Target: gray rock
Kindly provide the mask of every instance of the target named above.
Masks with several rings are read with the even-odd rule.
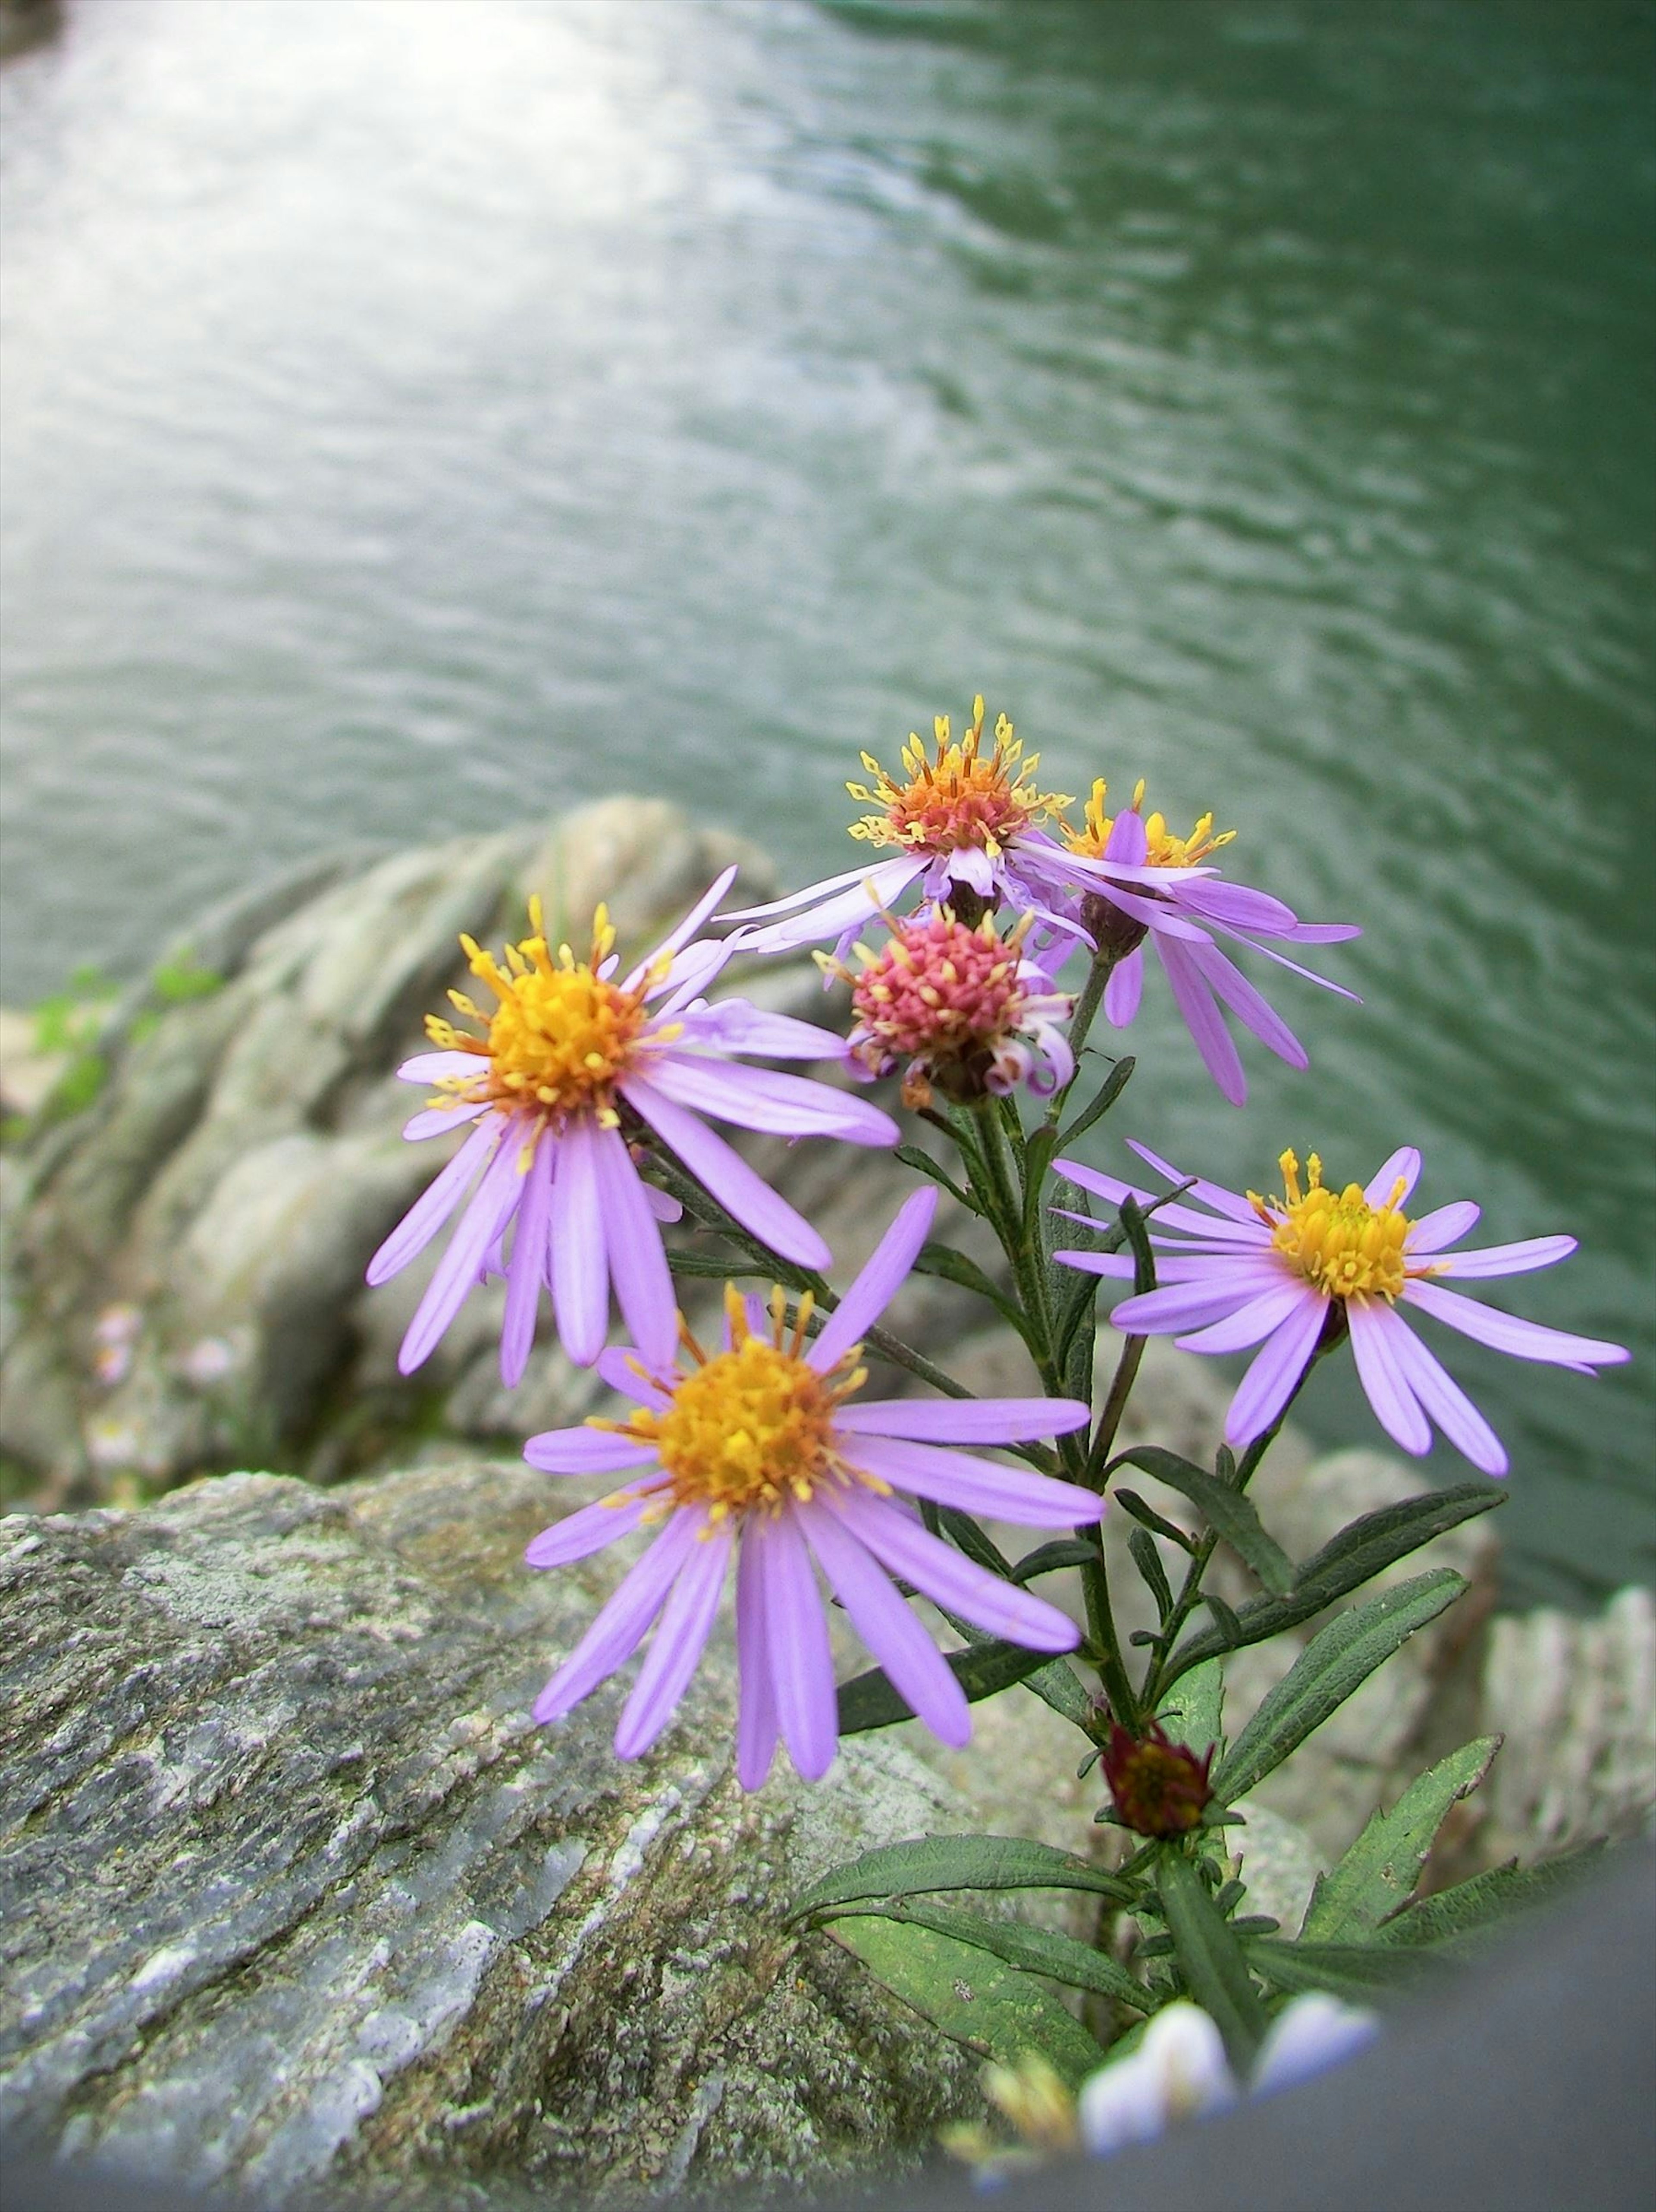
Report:
[[[744,1799],[730,1774],[733,1677],[728,1636],[717,1639],[676,1727],[649,1759],[623,1767],[609,1749],[622,1691],[606,1687],[555,1731],[534,1729],[525,1707],[614,1580],[614,1563],[540,1577],[521,1566],[521,1544],[548,1516],[548,1482],[523,1467],[470,1464],[403,1472],[323,1492],[286,1478],[238,1474],[195,1485],[148,1509],[0,1523],[9,1626],[0,1812],[5,1996],[0,2014],[0,2124],[23,2140],[193,2184],[235,2184],[272,2203],[319,2186],[350,2203],[441,2199],[481,2176],[579,2187],[604,2203],[681,2182],[712,2192],[744,2179],[884,2166],[928,2145],[942,2120],[977,2109],[976,2063],[887,1996],[828,1940],[791,1933],[782,1909],[802,1881],[870,1844],[960,1824],[960,1802],[894,1742],[858,1739],[815,1790],[779,1771],[764,1793]]]

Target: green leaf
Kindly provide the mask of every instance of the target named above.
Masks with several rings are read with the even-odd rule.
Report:
[[[1051,1990],[984,1952],[917,1923],[871,1914],[838,1919],[826,1931],[896,1996],[949,2036],[980,2055],[1011,2066],[1032,2050],[1044,2057],[1072,2089],[1103,2063],[1103,2051]]]
[[[1203,1594],[1203,1599],[1213,1618],[1228,1649],[1238,1648],[1242,1639],[1240,1624],[1235,1611],[1216,1592],[1209,1591]]]
[[[1135,1262],[1134,1295],[1145,1295],[1156,1287],[1156,1267],[1154,1249],[1149,1242],[1145,1213],[1130,1195],[1120,1203],[1119,1217],[1125,1240],[1132,1252]]]
[[[1494,1736],[1480,1738],[1439,1763],[1413,1783],[1389,1813],[1377,1812],[1332,1870],[1319,1876],[1301,1933],[1308,1942],[1339,1943],[1362,1941],[1402,1906],[1412,1894],[1430,1849],[1452,1805],[1471,1793],[1483,1778],[1501,1740]]]
[[[1441,1966],[1427,1953],[1365,1944],[1308,1944],[1263,1936],[1248,1941],[1246,1949],[1248,1963],[1272,1990],[1290,1994],[1319,1990],[1360,2003],[1370,2002],[1377,1993],[1409,1990],[1431,1979]]]
[[[1014,1579],[1011,1564],[973,1516],[956,1508],[941,1505],[937,1509],[938,1526],[964,1554],[991,1572],[1008,1580]],[[963,1626],[960,1632],[971,1642],[984,1641],[983,1633]]]
[[[1504,1503],[1506,1494],[1488,1481],[1427,1494],[1375,1510],[1355,1522],[1298,1570],[1293,1594],[1282,1601],[1263,1596],[1246,1602],[1237,1615],[1243,1644],[1258,1643],[1309,1620],[1447,1529]],[[1222,1636],[1208,1630],[1189,1639],[1176,1653],[1167,1674],[1169,1680],[1229,1648]]]
[[[816,1880],[792,1905],[788,1917],[796,1919],[838,1906],[959,1890],[984,1892],[1038,1889],[1080,1890],[1126,1903],[1134,1895],[1131,1888],[1084,1858],[1033,1839],[974,1834],[927,1836],[876,1848]]]
[[[1379,1929],[1378,1941],[1398,1948],[1463,1942],[1487,1935],[1516,1914],[1545,1906],[1568,1894],[1583,1875],[1600,1862],[1604,1845],[1597,1842],[1526,1869],[1512,1861],[1408,1905]]]
[[[1089,1103],[1061,1133],[1056,1142],[1068,1147],[1095,1124],[1113,1106],[1134,1073],[1136,1063],[1134,1056],[1126,1055],[1116,1061],[1109,1075]]]
[[[1045,1543],[1014,1564],[1010,1579],[1022,1585],[1044,1573],[1097,1563],[1101,1556],[1100,1545],[1083,1539],[1064,1538]]]
[[[1200,1756],[1221,1742],[1225,1684],[1222,1662],[1216,1657],[1189,1673],[1174,1692],[1163,1695],[1156,1717],[1171,1737]]]
[[[1211,2015],[1220,2030],[1233,2063],[1240,2071],[1250,2065],[1265,2031],[1265,2014],[1240,1940],[1224,1919],[1192,1863],[1174,1848],[1159,1854],[1156,1872],[1162,1915],[1173,1940],[1180,1972],[1191,1997]]]
[[[1130,1553],[1155,1601],[1160,1621],[1165,1623],[1174,1608],[1173,1593],[1152,1537],[1144,1528],[1134,1527],[1128,1538]]]
[[[1110,1471],[1123,1465],[1134,1466],[1192,1500],[1216,1531],[1242,1558],[1270,1593],[1284,1597],[1295,1586],[1295,1571],[1285,1553],[1264,1529],[1253,1504],[1246,1496],[1175,1453],[1150,1446],[1137,1446],[1115,1455]]]
[[[977,1214],[981,1210],[967,1191],[951,1177],[944,1168],[919,1147],[905,1145],[895,1147],[894,1157],[942,1187],[970,1212]]]
[[[977,1702],[1052,1665],[1050,1655],[998,1639],[992,1639],[945,1656],[969,1702]],[[853,1678],[839,1688],[839,1733],[844,1736],[891,1725],[913,1718],[911,1708],[893,1686],[883,1669],[876,1668]]]
[[[669,1266],[675,1274],[720,1280],[768,1276],[772,1271],[752,1258],[737,1254],[723,1255],[671,1250],[669,1254]]]
[[[1157,1513],[1136,1492],[1113,1487],[1110,1494],[1112,1502],[1143,1527],[1171,1541],[1189,1554],[1193,1549],[1190,1538],[1174,1524]]]
[[[1022,1309],[995,1285],[981,1267],[966,1255],[945,1244],[929,1241],[924,1245],[913,1265],[914,1272],[952,1282],[991,1304],[1023,1337],[1028,1327]]]
[[[1096,1717],[1095,1710],[1086,1691],[1066,1661],[1059,1657],[1022,1679],[1021,1686],[1039,1697],[1044,1703],[1090,1736]]]
[[[918,1924],[990,1954],[1022,1972],[1046,1975],[1066,1986],[1101,1995],[1143,2013],[1152,2004],[1144,1988],[1113,1959],[1063,1934],[1016,1921],[992,1920],[951,1907],[905,1903],[890,1909],[893,1917],[908,1924]]]
[[[1215,1793],[1228,1803],[1245,1795],[1287,1757],[1416,1630],[1438,1616],[1468,1585],[1453,1570],[1438,1569],[1413,1578],[1335,1618],[1313,1638],[1287,1674],[1265,1697],[1212,1779]]]

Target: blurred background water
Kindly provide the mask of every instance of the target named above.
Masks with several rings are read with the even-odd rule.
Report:
[[[1180,826],[1210,805],[1238,830],[1234,872],[1368,934],[1328,963],[1366,996],[1360,1010],[1261,972],[1313,1050],[1301,1077],[1253,1051],[1249,1109],[1225,1108],[1156,988],[1134,1036],[1142,1070],[1114,1121],[1191,1168],[1259,1187],[1289,1141],[1361,1177],[1398,1140],[1425,1147],[1424,1204],[1477,1194],[1492,1238],[1572,1228],[1584,1255],[1496,1299],[1635,1347],[1635,1366],[1590,1383],[1455,1344],[1454,1364],[1511,1445],[1513,1594],[1579,1596],[1653,1570],[1656,748],[1656,179],[1651,7],[1557,0],[1184,0],[1176,9],[1080,0],[73,0],[64,35],[0,76],[4,652],[0,997],[27,1001],[86,960],[130,975],[203,902],[348,836],[410,840],[495,825],[617,788],[660,789],[767,842],[792,882],[851,865],[843,778],[980,690],[1012,714],[1059,789],[1146,776]],[[1320,1373],[1301,1412],[1329,1442],[1374,1438],[1350,1376]],[[1440,1444],[1429,1480],[1468,1471]]]

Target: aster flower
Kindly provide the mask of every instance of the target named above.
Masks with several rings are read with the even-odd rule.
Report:
[[[1101,1771],[1122,1825],[1142,1835],[1166,1838],[1186,1833],[1198,1825],[1211,1796],[1210,1776],[1213,1756],[1211,1747],[1203,1756],[1169,1738],[1159,1723],[1152,1720],[1143,1735],[1136,1737],[1113,1720],[1101,1759]]]
[[[974,698],[973,719],[961,740],[952,739],[947,714],[934,719],[935,755],[931,759],[914,732],[901,757],[906,779],[898,781],[866,752],[862,758],[874,784],[847,783],[851,796],[877,809],[852,825],[849,834],[877,848],[895,848],[898,856],[837,875],[786,897],[724,917],[745,925],[735,941],[743,951],[774,954],[834,938],[841,959],[858,928],[918,883],[926,901],[950,904],[961,919],[974,921],[1001,902],[1030,912],[1067,938],[1077,934],[1069,917],[1050,908],[1055,890],[1062,884],[1064,850],[1040,825],[1071,804],[1068,797],[1034,789],[1039,754],[1024,758],[1011,721],[999,715],[990,750],[983,749],[984,700]],[[1111,881],[1147,889],[1160,880],[1147,866],[1112,860],[1105,870]]]
[[[862,1638],[912,1710],[951,1746],[969,1739],[969,1708],[959,1682],[891,1580],[895,1577],[993,1635],[1053,1654],[1075,1647],[1079,1632],[1066,1615],[976,1565],[927,1531],[907,1498],[923,1498],[1036,1528],[1069,1528],[1100,1517],[1101,1500],[1076,1486],[976,1458],[961,1444],[1008,1444],[1083,1426],[1089,1409],[1077,1401],[1034,1399],[855,1401],[865,1379],[858,1346],[907,1273],[931,1227],[937,1194],[930,1188],[911,1196],[820,1334],[807,1341],[808,1294],[790,1331],[779,1289],[768,1307],[728,1290],[723,1348],[708,1355],[685,1333],[688,1366],[611,1351],[599,1371],[638,1403],[626,1421],[601,1420],[531,1437],[525,1458],[552,1474],[638,1469],[626,1486],[549,1528],[527,1547],[530,1565],[551,1569],[585,1557],[641,1526],[655,1537],[535,1704],[537,1721],[559,1719],[616,1670],[658,1623],[615,1736],[619,1757],[639,1757],[664,1731],[701,1657],[733,1557],[740,1698],[737,1772],[743,1789],[757,1789],[769,1771],[779,1731],[802,1777],[820,1778],[835,1754],[838,1716],[832,1656],[813,1559]]]
[[[455,992],[457,1011],[485,1026],[482,1037],[428,1017],[433,1050],[403,1064],[403,1079],[435,1086],[439,1097],[403,1128],[415,1141],[472,1123],[471,1134],[373,1258],[367,1280],[380,1285],[410,1262],[471,1194],[402,1345],[398,1365],[409,1374],[429,1355],[471,1289],[489,1271],[505,1273],[507,1286],[500,1367],[508,1387],[519,1380],[529,1356],[542,1286],[549,1287],[561,1340],[576,1364],[591,1366],[605,1340],[611,1285],[628,1326],[647,1359],[671,1358],[678,1320],[659,1224],[681,1209],[643,1181],[628,1134],[659,1139],[737,1222],[773,1250],[805,1267],[822,1268],[832,1258],[821,1236],[700,1118],[795,1137],[821,1133],[868,1146],[895,1143],[897,1125],[866,1102],[814,1081],[739,1064],[737,1052],[792,1060],[845,1059],[846,1041],[816,1026],[735,1000],[711,1006],[696,995],[728,958],[729,946],[688,943],[734,878],[728,869],[655,951],[618,981],[613,929],[599,907],[589,958],[578,962],[566,944],[552,957],[538,900],[530,901],[532,936],[507,949],[504,965],[463,936],[470,969],[495,1001],[488,1009]]]
[[[1205,1066],[1229,1103],[1243,1104],[1247,1091],[1239,1053],[1225,1021],[1227,1011],[1287,1064],[1302,1070],[1309,1061],[1299,1040],[1215,939],[1228,937],[1338,994],[1355,1000],[1356,994],[1262,942],[1316,945],[1344,941],[1362,933],[1355,925],[1302,923],[1287,905],[1265,893],[1224,879],[1210,866],[1211,855],[1234,841],[1234,830],[1214,831],[1212,813],[1201,817],[1186,838],[1171,832],[1162,813],[1142,814],[1145,783],[1137,784],[1131,805],[1112,819],[1104,811],[1107,786],[1095,781],[1081,830],[1064,828],[1065,856],[1036,855],[1032,865],[1079,890],[1075,915],[1095,945],[1117,955],[1106,989],[1102,1009],[1113,1027],[1126,1028],[1138,1013],[1143,982],[1145,939],[1153,946]]]
[[[1132,1186],[1067,1159],[1055,1164],[1071,1182],[1117,1206],[1126,1197],[1157,1208],[1149,1225],[1161,1287],[1118,1304],[1111,1320],[1132,1335],[1171,1334],[1184,1350],[1226,1354],[1259,1346],[1226,1419],[1226,1442],[1240,1449],[1266,1431],[1282,1413],[1317,1350],[1334,1332],[1349,1331],[1360,1379],[1380,1424],[1403,1449],[1417,1455],[1429,1449],[1433,1424],[1483,1473],[1504,1474],[1507,1456],[1487,1422],[1410,1326],[1410,1317],[1427,1315],[1479,1343],[1527,1359],[1585,1371],[1628,1358],[1625,1349],[1507,1316],[1447,1287],[1446,1279],[1477,1279],[1523,1273],[1556,1263],[1575,1249],[1575,1239],[1562,1234],[1462,1251],[1451,1249],[1480,1218],[1477,1205],[1461,1200],[1412,1218],[1401,1211],[1421,1173],[1420,1152],[1404,1147],[1392,1154],[1366,1186],[1325,1187],[1319,1157],[1311,1154],[1305,1188],[1292,1151],[1279,1156],[1284,1196],[1240,1195],[1200,1179],[1190,1182],[1187,1204],[1156,1201]],[[1131,1277],[1128,1255],[1065,1249],[1053,1257],[1086,1273]],[[1131,1147],[1173,1186],[1188,1180],[1140,1144]]]
[[[858,943],[858,973],[820,951],[815,956],[823,969],[851,983],[855,1024],[847,1040],[853,1060],[871,1078],[889,1074],[906,1060],[903,1102],[916,1108],[930,1103],[932,1085],[961,1101],[1009,1092],[1021,1083],[1042,1097],[1069,1083],[1075,1063],[1061,1027],[1073,1008],[1071,998],[1052,990],[1046,972],[1022,954],[1033,916],[1025,915],[1003,939],[987,914],[972,928],[945,907],[902,920],[886,915],[891,939],[877,953]]]

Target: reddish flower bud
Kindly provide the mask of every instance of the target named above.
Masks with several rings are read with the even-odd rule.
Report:
[[[1199,1759],[1188,1747],[1171,1741],[1159,1724],[1152,1722],[1143,1737],[1136,1738],[1113,1721],[1109,1741],[1101,1756],[1102,1771],[1121,1821],[1137,1833],[1162,1839],[1185,1834],[1198,1825],[1212,1795],[1209,1778],[1213,1750]]]

